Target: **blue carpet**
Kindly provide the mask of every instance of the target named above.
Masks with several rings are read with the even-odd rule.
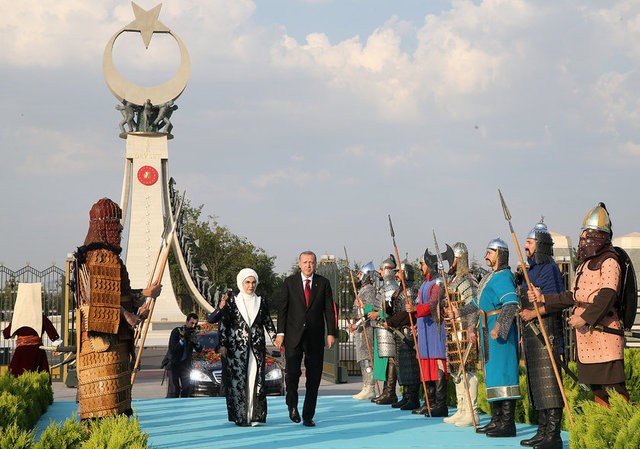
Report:
[[[153,399],[133,400],[133,407],[139,418],[142,429],[150,435],[149,441],[154,449],[185,448],[194,449],[211,447],[224,448],[303,448],[307,449],[358,448],[446,448],[450,449],[521,448],[519,440],[532,437],[536,430],[535,426],[518,424],[516,438],[490,438],[473,432],[473,427],[460,428],[442,422],[442,418],[426,418],[365,401],[356,401],[347,396],[319,396],[315,419],[317,427],[309,428],[290,422],[283,397],[268,397],[268,422],[257,427],[239,427],[227,420],[225,398]],[[36,428],[38,434],[52,420],[58,422],[66,420],[78,410],[74,401],[56,401],[41,418]],[[480,425],[486,424],[490,418],[484,414],[480,420]],[[564,447],[568,448],[568,434],[563,432]]]

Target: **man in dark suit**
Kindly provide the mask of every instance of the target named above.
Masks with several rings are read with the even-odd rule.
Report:
[[[292,421],[298,423],[301,419],[297,408],[298,402],[298,387],[303,356],[305,360],[306,391],[302,415],[303,424],[309,427],[316,426],[313,420],[317,399],[317,394],[321,379],[323,367],[325,324],[327,329],[327,344],[330,349],[334,345],[337,328],[335,306],[329,281],[325,278],[315,273],[317,262],[316,255],[310,251],[304,251],[299,255],[298,265],[301,272],[287,277],[283,285],[278,318],[276,346],[280,347],[284,341],[286,364],[286,401],[289,411],[289,416]]]
[[[169,379],[169,383],[167,397],[189,397],[191,390],[190,377],[192,354],[194,350],[199,352],[202,349],[198,342],[196,328],[198,321],[198,315],[194,313],[188,314],[184,325],[174,328],[171,333],[168,346],[167,356],[165,356]]]

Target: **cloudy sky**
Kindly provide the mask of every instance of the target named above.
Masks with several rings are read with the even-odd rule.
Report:
[[[170,143],[170,174],[194,205],[204,204],[204,212],[277,257],[276,270],[286,271],[302,248],[342,256],[346,244],[352,260],[380,262],[392,249],[386,214],[393,217],[399,251],[414,259],[432,244],[432,228],[443,242],[466,241],[474,257],[482,257],[486,243],[494,237],[510,238],[496,191],[500,187],[512,211],[514,228],[522,239],[542,214],[552,230],[576,238],[584,213],[598,201],[604,201],[610,210],[616,236],[640,230],[637,175],[640,162],[640,2],[634,1],[496,0],[476,1],[358,0],[164,0],[159,19],[181,37],[189,49],[192,62],[191,78],[172,118],[175,138]],[[110,37],[135,17],[128,0],[57,0],[53,2],[0,0],[0,99],[0,149],[2,156],[0,234],[0,261],[14,270],[28,262],[39,269],[64,260],[85,238],[90,204],[104,195],[120,201],[126,142],[118,137],[120,116],[102,75],[102,54]],[[173,41],[155,35],[147,52],[138,36],[130,32],[117,40],[113,59],[129,80],[150,86],[172,77],[180,57]],[[138,0],[139,6],[150,10],[159,0]]]

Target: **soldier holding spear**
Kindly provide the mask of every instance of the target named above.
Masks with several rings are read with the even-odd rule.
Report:
[[[609,214],[603,203],[600,203],[590,210],[583,220],[577,254],[580,263],[577,268],[572,290],[556,294],[543,294],[539,288],[529,288],[528,293],[529,299],[541,303],[541,313],[556,311],[573,306],[573,312],[568,321],[569,326],[575,327],[578,357],[577,364],[579,381],[591,385],[595,402],[605,406],[609,405],[609,390],[616,391],[628,400],[629,396],[625,383],[623,326],[616,305],[626,277],[622,273],[619,257],[611,242],[612,230]],[[620,333],[606,333],[597,331],[598,327],[616,331]]]
[[[481,347],[485,367],[486,395],[492,411],[491,422],[475,431],[479,433],[484,433],[489,437],[516,437],[515,416],[515,401],[520,398],[518,358],[517,354],[518,336],[515,319],[518,309],[518,303],[513,275],[508,266],[509,254],[508,245],[497,237],[488,243],[484,261],[493,270],[484,276],[478,288],[478,296],[460,310],[460,315],[464,317],[468,316],[468,332],[470,341],[475,341],[475,317],[477,312],[480,318],[480,327]]]
[[[539,321],[527,294],[528,286],[524,279],[520,279],[519,290],[521,306],[520,316],[526,324],[523,329],[523,338],[527,378],[528,393],[531,405],[538,411],[539,420],[538,431],[532,438],[522,440],[519,444],[537,449],[561,449],[563,444],[560,434],[562,417],[563,398],[554,374],[552,363],[545,347],[545,343],[540,330],[540,325],[545,327],[555,358],[562,335],[562,325],[560,313],[545,314]],[[553,241],[545,223],[541,219],[529,233],[524,246],[528,264],[528,274],[531,282],[539,287],[546,294],[557,294],[564,291],[562,275],[553,258]]]
[[[362,390],[358,393],[352,396],[355,400],[369,400],[375,397],[376,393],[374,387],[375,382],[373,376],[373,350],[372,346],[373,334],[372,329],[369,322],[366,318],[364,311],[366,305],[372,306],[376,297],[376,292],[373,283],[374,278],[377,274],[375,267],[371,261],[362,267],[357,274],[358,282],[360,286],[359,290],[355,289],[357,285],[352,273],[350,273],[355,296],[354,307],[355,316],[359,319],[349,325],[349,331],[355,334],[355,340],[356,358],[360,365],[362,374],[363,384]],[[345,253],[347,264],[349,260],[345,249]]]

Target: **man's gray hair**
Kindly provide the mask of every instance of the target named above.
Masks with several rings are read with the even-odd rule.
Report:
[[[307,250],[302,252],[301,252],[299,256],[298,261],[300,261],[302,256],[304,255],[308,255],[313,256],[315,261],[317,261],[317,257],[315,253],[313,251]]]

